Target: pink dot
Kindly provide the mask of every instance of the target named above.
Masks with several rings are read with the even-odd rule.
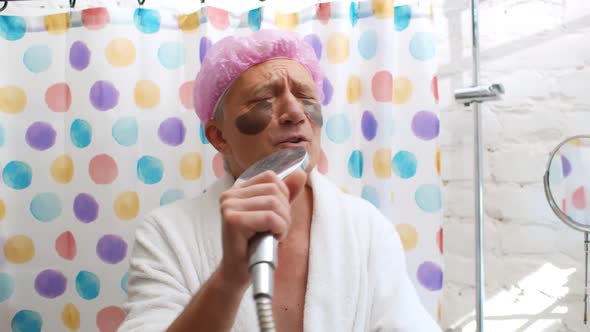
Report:
[[[436,241],[439,249],[440,253],[443,254],[443,228],[441,227],[437,233]]]
[[[220,30],[225,30],[229,25],[229,21],[228,12],[222,9],[217,8],[213,7],[207,7],[207,17],[210,23],[216,28]]]
[[[67,112],[71,105],[72,98],[70,89],[68,83],[57,83],[48,88],[45,95],[45,101],[48,106],[52,111],[57,112]]]
[[[119,327],[125,319],[125,313],[120,307],[114,306],[110,306],[102,309],[97,313],[96,319],[96,323],[98,328],[100,332],[116,332]]]
[[[381,102],[392,102],[392,91],[393,93],[392,86],[393,78],[391,74],[387,71],[380,71],[375,74],[372,80],[372,93],[375,100]]]
[[[431,86],[431,90],[435,99],[435,101],[438,105],[439,101],[439,96],[438,85],[438,81],[437,76],[434,76],[432,80]]]
[[[326,174],[328,171],[328,161],[325,155],[323,150],[320,151],[320,156],[319,158],[317,167],[319,172],[322,174]]]
[[[77,248],[75,239],[73,235],[70,231],[66,231],[61,234],[57,238],[55,242],[55,249],[60,257],[71,261],[76,256]]]
[[[331,8],[330,3],[321,3],[317,5],[317,9],[316,16],[319,21],[323,24],[326,25],[329,21],[331,14]]]
[[[193,109],[193,97],[194,81],[188,81],[181,85],[180,90],[179,88],[180,99],[183,106],[187,109]]]
[[[89,174],[93,181],[97,184],[110,184],[115,180],[118,175],[118,170],[116,162],[113,158],[106,154],[100,154],[91,159],[89,166]]]
[[[578,187],[573,194],[572,201],[574,207],[581,210],[586,208],[585,195],[585,191],[583,186]]]
[[[107,8],[92,8],[90,9],[86,9],[82,11],[82,20],[83,24],[87,29],[92,30],[96,30],[101,29],[109,23],[110,19],[109,14]]]
[[[223,160],[222,155],[218,152],[214,157],[212,161],[212,164],[214,175],[219,178],[225,174],[225,171],[223,165]]]

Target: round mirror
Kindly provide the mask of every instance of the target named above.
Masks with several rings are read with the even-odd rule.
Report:
[[[544,179],[545,194],[551,207],[554,212],[563,222],[577,230],[584,232],[590,232],[590,135],[581,135],[569,138],[558,145],[556,149],[552,152]]]

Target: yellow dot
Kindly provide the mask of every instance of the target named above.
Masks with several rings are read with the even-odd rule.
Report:
[[[34,256],[35,252],[35,248],[34,243],[31,238],[24,235],[17,235],[8,239],[5,243],[3,248],[6,259],[11,262],[17,264],[29,262]]]
[[[68,183],[72,180],[74,172],[74,166],[73,161],[71,157],[67,155],[61,155],[54,160],[50,168],[51,174],[54,180],[59,183],[64,184]]]
[[[180,163],[180,169],[181,175],[184,179],[189,180],[195,180],[200,178],[202,170],[202,160],[200,155],[196,152],[191,152],[193,153],[188,153],[183,156]]]
[[[404,250],[407,251],[414,249],[416,246],[418,238],[418,234],[414,226],[407,224],[400,224],[396,225],[396,229],[400,237]]]
[[[379,19],[383,19],[392,18],[394,14],[394,0],[372,0],[372,10],[375,17]]]
[[[327,44],[327,53],[328,59],[330,63],[341,63],[347,60],[349,53],[349,39],[345,34],[341,33],[332,33],[329,38]]]
[[[392,86],[393,91],[392,96],[392,102],[395,104],[401,104],[405,103],[409,100],[412,95],[413,89],[412,82],[408,79],[404,77],[399,77],[401,78],[394,79]]]
[[[376,151],[373,160],[373,165],[374,171],[376,176],[380,178],[391,178],[391,150],[389,149],[381,148]]]
[[[439,322],[443,321],[442,320],[442,306],[440,300],[437,307],[437,317]]]
[[[179,15],[178,18],[178,25],[181,30],[185,32],[192,32],[197,30],[199,26],[199,17],[197,12],[194,12],[196,13],[185,15]]]
[[[117,67],[123,67],[128,66],[134,63],[136,55],[136,51],[133,43],[127,39],[121,38],[112,40],[106,47],[105,52],[107,60],[112,66]]]
[[[1,198],[0,200],[0,220],[1,222],[4,218],[6,213],[6,210],[4,202]]]
[[[61,14],[49,15],[44,17],[44,21],[45,27],[48,33],[55,34],[60,34],[64,33],[68,30],[70,23],[70,17],[69,13],[63,13]]]
[[[129,220],[134,218],[138,216],[139,210],[139,195],[135,192],[122,192],[116,199],[113,206],[115,213],[119,219],[124,220]]]
[[[358,102],[360,98],[361,94],[361,82],[359,77],[355,76],[350,76],[347,85],[347,99],[350,104]]]
[[[436,169],[439,176],[440,176],[441,172],[441,168],[440,159],[441,153],[440,149],[437,149],[436,158],[436,162],[435,160],[436,165]]]
[[[152,108],[156,106],[160,103],[160,88],[155,82],[148,80],[137,81],[134,91],[134,96],[135,102],[138,107],[143,109]]]
[[[290,31],[295,29],[297,26],[299,22],[298,13],[284,13],[276,12],[275,19],[275,23],[277,27],[277,28]]]
[[[20,88],[16,86],[7,86],[0,88],[0,112],[10,114],[14,114],[19,113],[23,111],[27,103],[27,97],[24,91]]]
[[[61,314],[62,321],[66,327],[72,331],[77,331],[80,327],[80,314],[78,310],[75,305],[71,303],[67,303],[64,307]]]
[[[349,193],[349,191],[346,187],[342,187],[340,188],[343,193]]]

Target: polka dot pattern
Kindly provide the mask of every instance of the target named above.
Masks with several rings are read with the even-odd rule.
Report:
[[[0,88],[0,154],[5,157],[0,165],[2,192],[0,196],[0,223],[6,226],[0,234],[0,264],[8,267],[0,273],[0,312],[5,305],[13,307],[6,324],[13,331],[115,331],[126,316],[121,306],[127,291],[127,268],[136,226],[143,215],[154,208],[199,195],[207,185],[225,173],[222,156],[208,142],[203,125],[193,113],[194,76],[212,45],[225,35],[247,34],[265,27],[299,32],[324,67],[322,147],[317,164],[318,171],[332,179],[344,192],[358,196],[382,211],[394,224],[403,249],[409,253],[407,267],[426,308],[436,316],[441,293],[443,240],[441,218],[438,88],[435,35],[429,13],[415,6],[397,5],[391,0],[372,0],[365,2],[336,2],[317,4],[298,12],[284,12],[268,7],[234,15],[212,6],[195,13],[174,13],[145,8],[124,9],[115,13],[108,8],[88,8],[73,16],[62,13],[36,18],[0,15],[0,42],[18,51]],[[562,201],[572,213],[588,207],[588,189],[576,184]],[[559,172],[561,181],[575,179],[575,160],[565,154]],[[25,288],[37,299],[27,306],[15,305],[16,298],[23,298]],[[29,273],[29,285],[23,286],[22,272]]]

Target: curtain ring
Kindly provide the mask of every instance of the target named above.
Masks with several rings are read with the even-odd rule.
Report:
[[[205,4],[205,0],[200,0],[201,4],[204,5]]]
[[[72,9],[74,9],[76,4],[76,0],[69,0],[71,10]]]
[[[138,4],[141,6],[143,6],[143,5],[145,2],[145,0],[138,0]]]
[[[4,0],[4,3],[0,9],[0,12],[4,11],[7,7],[8,3],[8,0]]]

